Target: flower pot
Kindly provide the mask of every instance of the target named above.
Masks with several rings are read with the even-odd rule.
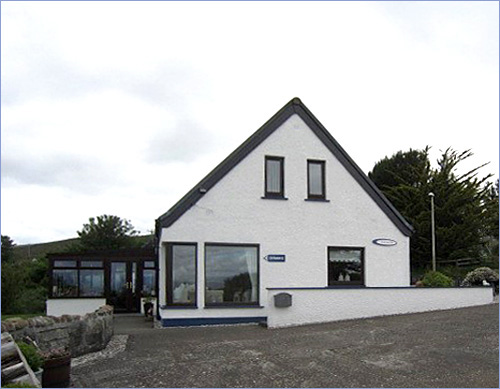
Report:
[[[150,310],[152,311],[154,304],[151,302],[145,302],[143,305],[144,312],[146,317],[150,316],[149,315]]]
[[[44,366],[42,377],[42,387],[52,388],[56,387],[59,388],[68,387],[70,383],[71,356],[69,355],[59,357],[50,359],[45,361]]]

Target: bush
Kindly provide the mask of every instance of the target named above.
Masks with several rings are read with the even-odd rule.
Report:
[[[483,285],[483,281],[490,283],[494,283],[499,281],[499,277],[497,273],[490,268],[486,267],[480,267],[468,273],[462,283],[462,286]]]
[[[28,364],[35,373],[38,370],[42,367],[44,363],[44,359],[40,353],[35,346],[28,344],[24,342],[16,342],[19,348],[23,354],[26,359]]]
[[[454,283],[452,279],[444,274],[437,271],[431,271],[427,273],[426,273],[422,280],[423,285],[427,287],[449,287],[454,286]]]

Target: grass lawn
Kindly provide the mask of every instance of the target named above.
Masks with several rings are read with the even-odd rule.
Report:
[[[45,313],[33,313],[29,314],[12,314],[6,315],[2,314],[1,317],[1,319],[2,321],[7,319],[14,318],[19,318],[26,319],[37,316],[45,316]]]

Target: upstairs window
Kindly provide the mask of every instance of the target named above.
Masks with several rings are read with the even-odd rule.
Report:
[[[275,157],[265,156],[265,198],[284,198],[284,157]]]
[[[308,193],[307,191],[308,199],[312,199],[323,200],[326,198],[325,181],[325,161],[309,160],[307,162]]]

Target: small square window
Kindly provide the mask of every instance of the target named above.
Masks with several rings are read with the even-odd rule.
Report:
[[[364,269],[364,250],[361,248],[352,248],[330,247],[328,250],[328,286],[341,285],[364,285],[364,277],[363,273]]]

